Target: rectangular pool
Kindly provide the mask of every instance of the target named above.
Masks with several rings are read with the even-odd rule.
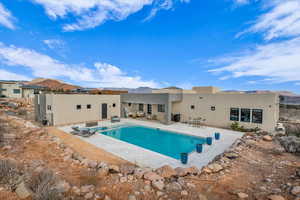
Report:
[[[180,153],[190,153],[196,150],[196,144],[205,144],[206,142],[205,138],[196,137],[158,129],[147,127],[135,125],[128,125],[130,126],[117,127],[110,129],[106,130],[101,128],[96,128],[99,132],[101,134],[135,145],[176,159],[180,159]]]

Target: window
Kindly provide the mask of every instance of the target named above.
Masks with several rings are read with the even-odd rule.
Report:
[[[128,103],[128,106],[131,107],[131,103]]]
[[[13,89],[13,93],[16,94],[20,94],[20,89]]]
[[[51,110],[51,108],[52,110],[51,105],[47,105],[47,110]]]
[[[241,122],[250,122],[251,120],[251,110],[249,109],[241,109]]]
[[[88,104],[87,107],[87,109],[91,109],[91,104]]]
[[[165,112],[165,105],[163,104],[158,104],[158,112]]]
[[[114,103],[113,102],[112,107],[116,107],[116,104]]]
[[[211,106],[211,111],[215,111],[216,107],[215,109],[215,106]]]
[[[263,110],[261,109],[253,109],[252,112],[252,123],[255,123],[262,124],[263,120]]]
[[[147,104],[147,112],[148,114],[152,114],[152,105],[151,104]]]
[[[144,111],[144,104],[139,104],[139,111],[142,112]]]
[[[78,110],[82,109],[81,108],[81,105],[77,105],[76,108]]]
[[[4,88],[0,88],[0,91],[6,91],[8,90]]]
[[[230,111],[230,120],[233,121],[239,121],[239,108],[231,108]]]
[[[195,106],[193,105],[192,104],[190,108],[193,110],[195,109]]]

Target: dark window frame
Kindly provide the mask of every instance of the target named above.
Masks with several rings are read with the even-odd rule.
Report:
[[[191,105],[190,108],[192,110],[196,109],[195,108],[195,105]]]
[[[215,106],[211,106],[211,111],[215,111],[216,109],[216,107]]]
[[[87,104],[86,108],[87,106],[87,109],[91,109],[92,108],[91,104]]]
[[[263,109],[253,109],[252,112],[252,123],[261,124],[263,124]],[[256,119],[255,120],[256,114],[260,114],[260,116]]]
[[[132,104],[130,103],[128,103],[128,105],[130,108]]]
[[[153,110],[152,105],[152,104],[147,104],[147,114],[152,114],[152,110],[153,112],[152,108]]]
[[[20,94],[21,92],[21,90],[19,89],[13,89],[13,94]],[[16,92],[17,91],[19,92]]]
[[[76,106],[76,110],[81,110],[81,108],[82,108],[80,104],[79,104],[77,105]]]
[[[241,112],[240,110],[241,114],[240,121],[243,122],[250,123],[251,121],[251,109],[245,108],[241,108]]]
[[[165,105],[163,104],[158,104],[158,108],[157,106],[158,112],[163,113],[165,112]]]
[[[114,109],[116,107],[116,103],[113,103],[112,106]]]
[[[47,110],[51,110],[50,111],[52,110],[52,106],[51,105],[47,105]]]
[[[240,119],[240,109],[238,108],[230,108],[230,121],[239,121]],[[237,111],[237,116],[236,114]]]

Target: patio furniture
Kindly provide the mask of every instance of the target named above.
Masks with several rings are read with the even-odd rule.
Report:
[[[71,134],[76,135],[78,135],[84,137],[89,137],[95,134],[96,132],[96,130],[92,130],[88,128],[84,128],[72,127],[73,131],[71,131]]]
[[[118,116],[115,116],[111,117],[111,123],[120,122],[120,118]]]

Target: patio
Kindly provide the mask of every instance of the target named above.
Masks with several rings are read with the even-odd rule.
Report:
[[[135,145],[100,134],[96,134],[88,138],[79,137],[83,140],[110,153],[130,162],[138,165],[144,167],[158,168],[164,165],[169,165],[173,167],[189,167],[194,166],[201,168],[213,160],[217,155],[221,154],[233,144],[237,139],[242,137],[243,133],[222,129],[207,127],[198,128],[189,126],[187,124],[177,123],[166,125],[154,122],[145,121],[130,119],[123,119],[118,123],[112,123],[109,121],[102,121],[98,123],[98,126],[104,126],[109,127],[113,125],[135,124],[150,127],[157,128],[168,131],[176,132],[189,135],[201,137],[212,137],[215,132],[220,132],[221,136],[220,140],[214,140],[211,146],[205,144],[203,153],[200,154],[195,152],[189,153],[189,162],[185,165],[181,164],[180,160],[177,160],[167,156],[145,149]],[[72,131],[72,126],[59,127],[60,130],[69,133]],[[79,124],[77,126],[84,128],[85,124]]]

